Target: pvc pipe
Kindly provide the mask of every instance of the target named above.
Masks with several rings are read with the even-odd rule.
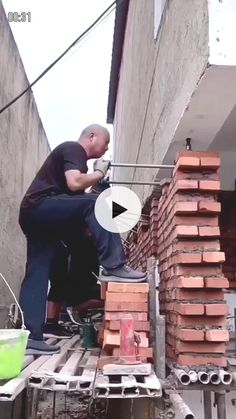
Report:
[[[179,369],[175,369],[175,368],[173,369],[174,373],[180,382],[181,384],[186,386],[190,384],[191,382],[189,374],[184,371],[185,370]]]
[[[196,371],[192,370],[190,370],[188,374],[189,374],[190,380],[192,383],[196,383],[198,380],[198,376]]]
[[[181,419],[195,419],[195,417],[191,410],[190,409],[183,400],[179,394],[172,394],[174,393],[170,394],[170,400],[172,403],[175,410],[176,416],[179,415],[178,418]]]
[[[200,371],[199,373],[198,371],[198,377],[199,381],[203,384],[209,384],[210,380],[210,377],[208,373],[204,371]]]
[[[110,166],[113,167],[122,167],[139,168],[151,168],[155,169],[159,168],[164,169],[172,169],[176,166],[174,165],[166,165],[158,164],[160,165],[151,164],[147,164],[129,163],[117,163],[111,162]]]
[[[221,383],[221,379],[219,375],[219,371],[211,371],[210,373],[209,371],[210,382],[215,385],[217,385]]]
[[[223,384],[228,385],[230,385],[233,379],[232,374],[222,369],[220,369],[219,372],[219,376]]]

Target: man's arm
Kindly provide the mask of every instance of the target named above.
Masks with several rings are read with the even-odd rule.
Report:
[[[82,173],[78,170],[66,170],[65,174],[67,185],[70,190],[74,192],[82,190],[84,190],[89,187],[94,185],[104,177],[104,174],[100,171],[96,171],[90,174],[86,174]]]

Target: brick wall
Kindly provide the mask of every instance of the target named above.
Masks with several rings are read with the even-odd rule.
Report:
[[[170,184],[164,185],[160,199],[152,199],[149,222],[149,229],[139,226],[136,233],[129,236],[129,259],[132,266],[146,268],[145,261],[147,257],[157,254],[159,262],[160,284],[160,312],[166,315],[166,358],[180,366],[186,365],[196,367],[209,364],[222,367],[226,366],[225,349],[229,336],[226,326],[227,304],[225,303],[223,290],[229,286],[228,280],[224,274],[226,265],[224,265],[225,255],[220,246],[226,242],[220,240],[219,215],[221,211],[221,204],[218,200],[220,185],[218,170],[220,166],[220,160],[217,153],[201,152],[182,152],[177,157],[177,161]],[[232,267],[234,262],[232,251],[230,262]]]

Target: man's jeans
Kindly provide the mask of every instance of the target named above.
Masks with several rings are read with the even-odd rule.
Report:
[[[45,320],[48,283],[52,263],[58,244],[58,240],[63,240],[67,241],[83,228],[88,227],[96,248],[100,264],[104,267],[108,269],[114,268],[123,265],[126,261],[121,239],[119,234],[109,232],[102,227],[97,221],[94,212],[94,207],[98,194],[69,195],[63,194],[47,197],[35,208],[27,213],[21,214],[20,221],[21,226],[27,238],[27,260],[25,277],[21,287],[20,298],[20,302],[25,318],[25,322],[27,329],[31,331],[30,338],[41,340],[43,337],[43,327]]]

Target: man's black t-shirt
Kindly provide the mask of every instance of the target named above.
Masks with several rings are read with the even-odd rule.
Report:
[[[87,173],[88,169],[87,164],[87,155],[83,147],[77,142],[73,141],[69,141],[61,144],[54,149],[47,158],[32,182],[23,199],[21,205],[21,213],[37,206],[41,199],[54,194],[75,194],[74,192],[70,191],[67,185],[65,175],[65,171],[70,170],[78,170],[82,173]],[[80,194],[85,191],[78,191],[76,194]]]

